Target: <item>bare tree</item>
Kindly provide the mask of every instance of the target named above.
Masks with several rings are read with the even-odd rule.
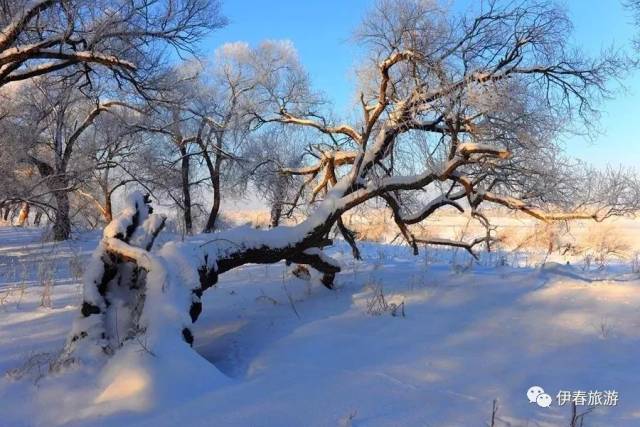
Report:
[[[429,1],[380,1],[366,18],[357,36],[368,53],[361,68],[361,119],[348,125],[323,117],[302,73],[288,68],[269,71],[258,82],[252,98],[260,108],[253,117],[260,124],[274,123],[310,128],[325,138],[326,145],[316,151],[316,160],[302,167],[283,168],[283,174],[303,176],[307,185],[311,185],[312,214],[295,226],[278,226],[269,230],[235,229],[218,232],[205,241],[201,237],[167,245],[154,254],[148,250],[162,223],[142,197],[133,198],[121,216],[112,222],[93,258],[97,267],[85,281],[84,303],[61,361],[88,358],[96,346],[107,356],[144,334],[148,346],[162,350],[168,342],[194,342],[190,326],[200,316],[202,293],[217,282],[218,275],[247,263],[272,263],[280,261],[308,264],[322,273],[322,282],[330,289],[340,266],[321,250],[331,243],[326,236],[348,210],[377,198],[389,205],[399,231],[416,254],[420,244],[447,244],[471,249],[476,242],[426,241],[415,237],[410,228],[445,206],[471,211],[480,221],[489,222],[481,207],[488,202],[532,215],[543,221],[580,218],[600,220],[621,206],[600,205],[604,199],[597,188],[587,200],[576,195],[590,184],[562,171],[564,160],[558,156],[557,136],[573,123],[594,118],[596,102],[607,93],[606,79],[617,75],[622,65],[615,57],[588,58],[568,45],[570,24],[562,10],[545,1],[514,3],[482,2],[474,14],[457,17]],[[131,308],[129,335],[119,338],[107,321],[115,305],[109,302],[115,288],[128,290],[127,303]],[[623,178],[618,182],[624,191],[633,182]],[[131,278],[131,263],[142,273]]]
[[[2,220],[7,221],[11,220],[12,212],[19,206],[22,213],[21,219],[17,225],[26,222],[32,206],[37,202],[30,197],[34,193],[30,190],[38,186],[37,171],[33,165],[25,163],[26,159],[24,151],[25,146],[21,130],[13,120],[10,101],[5,101],[4,106],[4,120],[0,120],[0,131],[2,135],[0,146],[2,153],[0,157],[0,171],[0,207],[2,211]]]
[[[267,129],[253,132],[248,136],[249,140],[243,149],[241,155],[246,161],[244,168],[245,177],[240,178],[243,183],[252,187],[268,205],[270,210],[269,227],[279,226],[282,219],[293,219],[296,213],[303,215],[307,213],[303,208],[307,205],[298,202],[301,196],[302,180],[297,176],[293,176],[282,173],[284,168],[293,168],[301,166],[304,160],[304,155],[309,147],[314,146],[309,141],[315,140],[315,135],[303,128],[284,126],[272,126]]]
[[[249,173],[249,179],[253,186],[259,191],[263,198],[270,205],[270,227],[277,227],[283,218],[293,218],[300,196],[300,189],[304,187],[300,179],[296,176],[281,173],[283,169],[300,167],[303,161],[302,148],[308,145],[306,141],[307,133],[287,127],[272,129],[257,135],[258,140],[248,146],[249,152],[244,155],[251,159],[253,163]]]
[[[85,83],[90,84],[96,70],[107,68],[120,83],[130,83],[140,90],[145,90],[145,82],[162,57],[163,46],[169,45],[181,51],[192,51],[195,45],[208,31],[225,25],[217,0],[176,0],[168,1],[138,0],[16,0],[0,2],[0,86],[45,74],[64,71],[68,74],[80,73],[86,78]]]
[[[640,28],[640,0],[624,0],[623,5],[629,10],[632,15],[633,20],[633,24],[638,28]],[[640,31],[633,40],[634,46],[636,50],[640,50]]]
[[[266,41],[254,48],[243,42],[225,44],[217,50],[212,66],[205,69],[200,78],[196,97],[189,111],[201,118],[203,127],[196,141],[201,149],[200,154],[206,167],[210,181],[213,199],[203,231],[208,233],[214,231],[222,200],[223,183],[235,190],[246,187],[247,181],[255,170],[255,159],[246,158],[259,152],[246,145],[260,144],[258,139],[251,137],[252,125],[260,122],[254,121],[268,104],[262,103],[260,86],[269,85],[272,89],[281,84],[279,79],[293,77],[306,85],[306,78],[299,63],[297,53],[289,41]],[[261,163],[266,160],[262,156]]]
[[[228,43],[218,49],[211,64],[184,62],[174,68],[172,89],[163,91],[162,98],[152,123],[140,127],[159,136],[175,149],[175,157],[167,163],[169,167],[179,164],[181,177],[181,196],[171,196],[182,212],[186,232],[190,235],[194,227],[193,193],[200,184],[207,183],[211,190],[212,199],[207,210],[203,231],[209,233],[215,230],[225,187],[237,193],[245,189],[255,163],[245,157],[252,151],[245,146],[256,143],[257,139],[249,135],[260,131],[251,127],[260,123],[256,119],[268,104],[258,86],[281,85],[280,79],[294,76],[301,81],[305,79],[295,51],[289,42],[268,41],[252,49],[247,43]]]
[[[213,194],[213,199],[203,231],[209,233],[215,230],[221,204],[222,194],[222,176],[225,163],[231,165],[238,162],[237,149],[248,129],[243,116],[243,110],[255,85],[249,63],[251,56],[248,46],[242,43],[225,45],[217,51],[214,66],[209,69],[201,87],[210,89],[201,91],[204,96],[199,98],[192,111],[200,116],[207,128],[198,142],[208,173]]]
[[[148,147],[146,135],[137,128],[138,124],[146,118],[146,114],[142,114],[139,110],[122,109],[116,114],[99,115],[94,122],[90,140],[82,148],[82,154],[88,163],[89,175],[78,186],[74,192],[90,202],[98,211],[107,225],[113,218],[113,204],[114,194],[128,185],[137,184],[147,189],[154,187],[151,179],[147,177],[146,172],[150,165],[145,157]]]
[[[53,230],[54,240],[64,240],[69,237],[71,230],[70,207],[69,195],[76,190],[92,166],[80,163],[74,164],[74,157],[86,133],[100,114],[115,108],[132,108],[126,104],[118,101],[107,101],[103,102],[98,99],[90,100],[78,91],[73,81],[67,80],[56,83],[49,79],[34,79],[29,87],[24,89],[19,96],[20,120],[27,124],[24,137],[30,140],[31,149],[27,151],[26,161],[36,168],[40,176],[37,188],[41,195],[50,194],[55,202]]]
[[[179,166],[179,195],[174,194],[173,188],[166,188],[166,192],[182,212],[182,217],[186,234],[193,234],[193,217],[192,188],[201,182],[194,180],[195,171],[194,156],[203,154],[199,149],[202,143],[207,124],[206,115],[199,115],[194,112],[194,99],[199,97],[198,90],[198,80],[201,69],[200,64],[195,62],[181,64],[173,68],[172,72],[165,76],[171,83],[167,88],[161,92],[153,110],[148,117],[148,122],[137,125],[138,129],[154,135],[158,142],[163,142],[167,149],[165,163],[165,169],[170,172],[174,170]]]
[[[153,92],[163,88],[167,81],[163,76],[167,45],[180,53],[194,53],[198,42],[210,31],[226,24],[221,14],[218,0],[179,0],[175,1],[125,0],[18,0],[0,2],[0,87],[22,82],[46,75],[61,82],[66,79],[72,90],[95,96],[96,88],[104,89],[103,80],[113,83],[111,91],[125,86],[150,100],[156,96]],[[67,236],[71,225],[64,214],[68,206],[66,178],[53,186],[66,191],[53,191],[56,217],[54,228],[56,238]],[[35,201],[43,208],[52,208],[52,202],[46,194],[35,194],[25,187],[5,197],[3,203],[7,207],[20,202],[25,208]],[[38,162],[37,156],[32,158],[41,174],[46,174],[48,185],[53,185],[53,180],[62,178],[44,162]],[[78,130],[80,136],[93,119],[90,113],[87,120]],[[64,153],[60,153],[60,166],[64,169],[69,160]],[[94,111],[98,114],[107,107],[98,103]],[[12,88],[16,94],[25,87],[14,84]],[[72,147],[76,144],[74,136],[67,147]],[[81,189],[75,188],[77,194],[83,194]],[[107,209],[105,216],[110,217]]]

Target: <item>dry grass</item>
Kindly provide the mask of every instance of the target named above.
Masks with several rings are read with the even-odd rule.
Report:
[[[270,213],[266,210],[233,210],[233,211],[224,211],[224,220],[227,222],[238,225],[248,225],[252,227],[265,229],[269,227],[270,223]]]
[[[625,258],[631,256],[632,246],[632,241],[627,231],[610,224],[604,224],[598,227],[590,227],[588,232],[584,233],[577,246],[578,250],[583,253],[593,253],[596,257],[611,256]]]
[[[38,381],[45,377],[46,374],[52,371],[53,366],[59,355],[58,353],[39,352],[41,353],[33,352],[26,356],[23,364],[19,367],[8,370],[4,377],[12,381],[17,381],[27,377],[31,378],[36,385]]]
[[[601,223],[584,220],[580,221],[543,223],[523,214],[495,210],[487,214],[496,228],[494,236],[499,242],[498,248],[509,251],[527,251],[544,254],[557,254],[576,257],[600,264],[609,259],[633,260],[635,255],[640,253],[640,218],[614,218]],[[467,214],[460,214],[456,211],[444,209],[431,216],[424,222],[411,227],[412,232],[419,238],[439,238],[471,240],[476,237],[484,235],[485,229]],[[348,212],[343,218],[348,228],[356,232],[359,240],[384,243],[402,241],[389,209],[379,208],[365,209],[358,209]],[[265,228],[269,223],[269,211],[242,211],[226,212],[225,216],[234,224],[249,224],[254,227]],[[295,219],[287,223],[296,223]]]
[[[376,282],[372,282],[365,285],[365,289],[369,290],[371,294],[366,300],[366,313],[373,316],[379,316],[385,313],[389,313],[394,317],[406,317],[404,300],[397,302],[390,302],[384,293],[383,286]]]

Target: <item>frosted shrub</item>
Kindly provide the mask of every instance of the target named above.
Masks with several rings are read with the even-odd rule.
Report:
[[[396,303],[389,303],[385,297],[382,285],[373,283],[366,286],[372,290],[372,294],[366,301],[366,313],[374,316],[378,316],[388,312],[395,317],[405,317],[404,301],[398,304]]]
[[[74,254],[73,258],[70,258],[68,264],[69,271],[71,274],[74,279],[79,280],[83,277],[84,271],[84,260],[78,254]]]
[[[51,299],[53,291],[55,272],[55,264],[50,260],[42,260],[38,265],[37,276],[39,285],[42,287],[41,299],[40,306],[48,308],[52,308],[52,303]]]
[[[613,227],[594,227],[584,236],[579,245],[580,252],[584,254],[584,264],[587,269],[594,265],[601,269],[605,267],[614,258],[625,258],[630,249],[630,245],[620,234],[615,231]]]
[[[632,273],[636,274],[640,274],[640,252],[635,252],[631,260],[631,265]]]
[[[367,299],[366,304],[366,311],[368,315],[378,316],[389,310],[388,309],[388,304],[385,298],[382,286],[377,284],[370,285],[372,288],[372,295]]]

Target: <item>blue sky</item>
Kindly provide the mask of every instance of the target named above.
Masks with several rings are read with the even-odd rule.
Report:
[[[228,26],[216,32],[203,43],[202,49],[209,54],[224,42],[245,41],[255,45],[265,39],[287,39],[292,41],[299,52],[302,62],[310,74],[315,89],[320,90],[332,101],[337,112],[347,112],[351,108],[353,96],[353,81],[351,73],[357,49],[350,41],[350,35],[373,0],[270,0],[225,0],[223,10],[230,22]],[[640,164],[640,139],[635,128],[640,112],[640,72],[635,72],[624,81],[627,91],[602,105],[603,114],[600,124],[602,132],[594,141],[588,141],[581,137],[571,137],[566,141],[567,151],[576,156],[600,166],[620,163],[634,167]],[[570,0],[562,3],[566,6],[573,21],[575,29],[573,36],[575,43],[587,51],[596,53],[602,48],[613,44],[624,47],[628,46],[634,32],[629,15],[619,0]],[[464,7],[470,0],[452,1],[455,7]]]

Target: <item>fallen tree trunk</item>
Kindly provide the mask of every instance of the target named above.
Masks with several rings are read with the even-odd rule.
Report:
[[[257,230],[246,227],[210,235],[213,239],[205,241],[194,238],[184,242],[169,242],[156,252],[151,252],[154,241],[164,225],[165,218],[152,213],[148,198],[137,193],[131,196],[124,211],[105,228],[102,240],[93,255],[84,280],[83,300],[80,315],[75,322],[57,366],[112,355],[129,342],[143,342],[150,351],[166,342],[174,342],[177,337],[192,346],[194,338],[190,327],[198,318],[202,310],[201,298],[205,290],[216,284],[220,274],[247,263],[273,263],[284,260],[290,263],[307,264],[322,273],[322,283],[328,288],[332,288],[335,276],[340,270],[340,266],[320,249],[332,242],[324,238],[333,223],[332,215],[327,215],[324,221],[307,221],[299,226]]]

